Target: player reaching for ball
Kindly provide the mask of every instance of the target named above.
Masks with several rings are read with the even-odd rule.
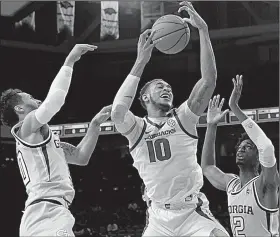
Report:
[[[93,51],[98,47],[91,45],[81,45],[77,44],[72,50],[66,59],[64,64],[52,83],[46,98],[42,103],[28,94],[16,89],[9,89],[3,92],[0,100],[1,112],[1,119],[3,124],[12,127],[11,132],[16,140],[16,148],[18,164],[28,196],[25,205],[25,210],[21,220],[20,229],[20,236],[74,236],[72,230],[75,220],[68,208],[72,201],[75,193],[67,163],[78,165],[86,165],[89,161],[91,155],[94,150],[99,134],[99,125],[104,122],[109,118],[111,111],[111,106],[104,107],[91,121],[87,134],[76,147],[64,142],[60,142],[59,136],[50,130],[48,123],[62,107],[68,92],[71,82],[73,67],[76,61],[80,59],[82,55],[89,51]]]
[[[239,107],[238,103],[241,95],[242,87],[242,76],[236,76],[236,80],[233,79],[234,88],[229,101],[229,106],[240,121],[246,132],[241,137],[236,147],[236,163],[239,168],[239,176],[221,171],[215,164],[215,145],[217,125],[224,116],[227,111],[221,112],[222,107],[224,100],[219,104],[219,96],[213,98],[213,101],[210,100],[207,116],[207,130],[203,147],[201,164],[204,174],[213,186],[223,191],[226,191],[228,196],[228,206],[232,231],[234,236],[248,236],[279,237],[279,222],[278,218],[279,210],[279,204],[278,200],[279,192],[279,177],[276,160],[274,152],[274,147],[271,141],[254,121],[246,116]],[[259,175],[260,164],[262,172]]]
[[[200,192],[203,182],[203,176],[201,168],[197,162],[197,136],[196,125],[200,116],[206,108],[215,88],[217,75],[214,53],[211,44],[207,25],[190,3],[185,1],[181,3],[182,7],[178,11],[187,10],[191,18],[184,19],[199,30],[201,49],[201,70],[202,78],[197,82],[188,99],[177,109],[172,109],[173,103],[173,93],[170,85],[161,79],[155,79],[144,85],[140,92],[140,102],[146,110],[148,115],[144,118],[137,117],[129,110],[133,101],[143,70],[150,59],[155,42],[151,43],[155,33],[150,30],[145,31],[139,38],[137,59],[130,73],[125,80],[116,95],[113,104],[111,118],[115,122],[117,130],[128,139],[130,151],[134,161],[134,165],[137,169],[147,189],[147,195],[151,202],[149,209],[149,223],[143,235],[147,236],[228,236],[226,231],[213,217],[209,209],[209,203],[205,195]]]

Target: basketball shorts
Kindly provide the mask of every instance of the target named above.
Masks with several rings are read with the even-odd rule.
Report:
[[[21,220],[20,229],[20,236],[52,236],[52,237],[57,236],[75,236],[72,230],[75,222],[75,219],[69,210],[65,206],[56,204],[49,202],[43,201],[38,203],[28,206],[24,212]]]
[[[148,224],[147,222],[142,236],[191,236],[193,237],[210,236],[211,232],[216,228],[224,233],[224,236],[229,236],[229,235],[223,226],[216,220],[212,214],[209,209],[209,203],[206,197],[202,192],[196,195],[192,195],[188,197],[183,201],[176,203],[172,203],[163,205],[159,205],[152,203],[148,210]]]

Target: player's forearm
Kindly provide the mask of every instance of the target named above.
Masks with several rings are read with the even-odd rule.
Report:
[[[86,165],[87,165],[89,161],[96,146],[100,132],[100,125],[95,123],[95,122],[96,121],[92,120],[89,126],[87,133],[80,143],[79,143],[77,147],[78,151],[78,159],[80,159],[81,164]]]
[[[65,91],[67,94],[71,83],[72,76],[74,63],[76,63],[72,60],[67,58],[64,63],[57,75],[53,81],[49,91],[55,90],[58,89]]]
[[[241,123],[247,119],[248,119],[247,115],[243,112],[237,104],[230,104],[230,108],[232,111],[236,116],[240,122]]]
[[[259,160],[262,166],[269,168],[274,166],[276,164],[276,160],[274,152],[274,147],[271,141],[262,130],[251,118],[248,118],[242,122],[242,125],[248,135],[257,147],[259,152]]]
[[[140,79],[141,76],[144,69],[144,64],[140,62],[140,63],[136,61],[136,62],[130,73],[127,77],[118,91],[113,102],[112,110],[111,115],[112,120],[117,123],[122,123],[124,120],[126,114],[130,108],[135,97],[138,86]]]
[[[49,122],[56,113],[59,112],[65,101],[71,81],[72,77],[73,68],[68,66],[64,65],[60,70],[56,76],[50,88],[47,96],[40,107],[36,110],[35,115],[37,119],[41,124],[45,124]]]
[[[137,76],[135,77],[141,78],[142,75],[146,65],[146,63],[138,59],[137,59],[135,63],[130,72],[130,75]]]
[[[204,142],[202,151],[201,164],[201,165],[203,172],[210,166],[214,166],[216,165],[215,154],[215,143],[216,137],[217,125],[211,124],[207,124],[207,128]]]
[[[202,78],[206,80],[209,84],[215,84],[216,82],[217,77],[217,73],[215,57],[212,46],[208,30],[208,28],[206,27],[199,30],[200,44],[200,54],[201,70],[201,74]]]

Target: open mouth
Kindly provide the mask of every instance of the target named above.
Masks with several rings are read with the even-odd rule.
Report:
[[[171,100],[171,95],[167,93],[165,93],[161,95],[160,98],[162,98],[166,99]]]

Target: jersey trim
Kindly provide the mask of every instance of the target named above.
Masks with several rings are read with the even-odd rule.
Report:
[[[121,134],[125,136],[126,136],[130,134],[136,126],[137,122],[136,120],[135,122],[132,126],[127,132],[123,133]]]
[[[20,138],[16,133],[20,127],[20,124],[18,124],[14,126],[11,130],[12,135],[17,139],[15,140],[17,140],[25,146],[30,148],[34,148],[41,147],[45,145],[50,141],[52,137],[52,133],[50,129],[49,128],[49,133],[47,139],[42,142],[36,144],[32,144],[25,141]],[[14,130],[18,129],[17,130],[17,131]]]
[[[145,115],[145,120],[146,118],[147,122],[156,127],[159,129],[160,129],[165,125],[165,121],[164,123],[160,125],[155,123],[152,121],[146,116]]]
[[[234,177],[228,182],[228,183],[226,187],[226,190],[228,193],[229,187],[232,183],[238,179],[238,176]]]
[[[141,133],[139,137],[135,143],[129,150],[131,153],[133,149],[138,145],[142,138],[146,129],[147,125],[147,124],[144,120],[144,125]]]
[[[195,210],[199,215],[209,220],[213,221],[213,219],[211,218],[206,214],[202,211],[201,207],[203,204],[203,203],[202,199],[198,197],[198,201],[197,206]]]
[[[244,191],[245,187],[247,187],[247,186],[258,178],[260,177],[258,176],[257,176],[253,178],[249,181],[241,188],[237,191],[232,191],[231,194],[234,195],[239,194],[243,189]]]
[[[264,211],[270,213],[274,213],[278,211],[279,209],[280,208],[273,209],[267,208],[265,207],[261,204],[258,196],[257,193],[255,182],[253,182],[253,189],[254,195],[256,202],[259,207],[260,208]]]
[[[50,168],[49,159],[46,146],[45,144],[42,148],[42,152],[47,166],[48,175],[49,177],[49,182],[50,180]]]
[[[189,136],[194,139],[198,139],[198,136],[193,135],[191,134],[187,131],[186,130],[183,126],[180,120],[179,119],[179,118],[175,110],[172,111],[174,116],[178,123],[180,128],[181,128],[183,132]]]

